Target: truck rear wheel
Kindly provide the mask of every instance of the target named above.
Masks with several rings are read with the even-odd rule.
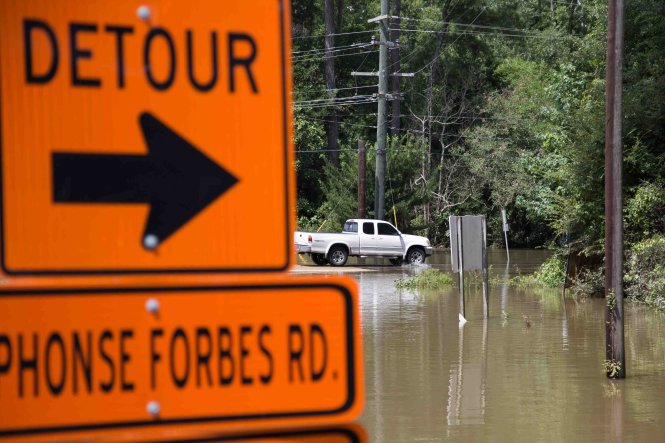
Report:
[[[333,266],[343,266],[346,262],[348,258],[348,253],[345,247],[341,246],[333,246],[330,250],[328,254],[328,262]]]
[[[328,260],[325,258],[324,254],[320,254],[316,253],[317,254],[311,254],[312,261],[317,265],[319,266],[323,266],[328,264]]]
[[[424,249],[417,247],[412,247],[408,252],[406,258],[407,263],[412,264],[423,264],[425,261],[425,257],[426,257]]]

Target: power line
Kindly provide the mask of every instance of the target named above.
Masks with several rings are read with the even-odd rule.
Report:
[[[368,125],[360,124],[352,122],[340,121],[336,121],[325,119],[312,117],[302,116],[297,116],[297,118],[306,119],[304,120],[313,121],[319,121],[329,123],[336,123],[349,126],[360,127],[367,128],[376,129],[376,125]]]
[[[318,59],[316,60],[327,58],[331,58],[337,56],[341,54],[345,54],[354,55],[358,53],[354,52],[348,52],[357,49],[365,49],[357,47],[355,48],[351,48],[327,52],[323,52],[311,54],[306,54],[294,56],[290,59],[295,60],[295,61],[305,59]]]
[[[376,31],[372,30],[369,30],[365,31],[355,31],[340,33],[325,34],[305,36],[292,37],[292,40],[302,39],[319,38],[324,38],[327,36],[335,36],[350,35],[376,33]]]
[[[360,100],[354,100],[336,101],[321,103],[309,103],[297,104],[293,106],[299,110],[303,108],[317,108],[335,106],[340,106],[353,104],[357,104],[372,103],[376,101],[373,99],[364,99]]]
[[[295,150],[295,153],[320,153],[331,152],[352,151],[357,152],[357,148],[340,148],[336,149],[328,149],[306,150]]]
[[[364,89],[373,88],[379,87],[375,83],[374,85],[345,87],[343,88],[326,89],[320,90],[321,89],[304,91],[292,92],[292,95],[305,94],[305,95],[310,94],[334,93],[339,91],[350,90]]]
[[[557,36],[551,34],[543,35],[542,33],[536,34],[510,34],[499,32],[487,32],[467,30],[461,30],[449,29],[445,32],[452,34],[487,36],[497,37],[534,39],[545,40],[568,40],[572,38],[581,38],[575,35]],[[440,30],[412,29],[406,29],[402,28],[399,32],[408,32],[419,33],[436,34],[440,33]]]
[[[334,51],[339,50],[354,48],[371,45],[371,43],[356,43],[349,45],[337,46],[326,49],[327,48],[318,48],[306,50],[296,51],[291,52],[292,55],[298,55],[307,53],[318,52]]]
[[[291,60],[295,62],[310,61],[319,61],[327,59],[341,57],[350,56],[354,56],[371,53],[378,52],[378,48],[373,50],[365,51],[355,53],[341,54],[333,55],[331,56],[313,57],[293,59]]]
[[[530,121],[529,119],[520,117],[515,115],[510,115],[506,117],[480,116],[470,116],[455,116],[450,118],[450,120],[462,119],[471,120],[484,120],[507,121]],[[376,116],[378,113],[354,113],[353,116]],[[412,114],[400,114],[399,117],[404,118],[409,118],[418,119],[418,117]],[[443,117],[443,114],[429,117],[433,118],[439,118]]]
[[[473,22],[469,23],[465,23],[448,21],[441,21],[426,19],[417,19],[401,17],[399,18],[402,20],[424,22],[428,22],[433,24],[442,25],[453,26],[457,26],[465,28],[474,28],[488,30],[504,31],[515,32],[521,32],[529,34],[537,34],[543,32],[536,29],[522,28],[500,27],[501,26],[482,25],[474,24]]]
[[[364,43],[363,44],[354,45],[350,47],[338,49],[327,51],[317,51],[313,53],[309,53],[297,55],[292,56],[292,60],[296,60],[304,58],[324,56],[328,56],[331,54],[336,54],[343,53],[354,50],[359,49],[364,49],[373,45]]]
[[[359,71],[360,69],[364,64],[368,58],[369,56],[369,54],[367,54],[363,59],[362,61],[356,69],[356,71]],[[357,78],[354,77],[354,79],[357,85]]]
[[[296,110],[300,110],[309,109],[309,110],[326,108],[335,106],[339,108],[350,105],[354,105],[373,104],[377,102],[374,100],[370,101],[363,101],[353,102],[335,103],[315,105],[302,105],[294,107]]]
[[[375,96],[367,94],[362,95],[358,95],[342,97],[326,98],[306,100],[300,100],[295,102],[296,104],[307,103],[326,102],[340,100],[368,99],[373,98]]]
[[[372,104],[376,103],[376,100],[364,100],[366,101],[349,102],[337,103],[333,103],[313,105],[301,105],[295,106],[295,110],[314,109],[318,109],[330,107],[341,107],[349,105],[355,105]]]
[[[442,26],[444,25],[449,26],[456,26],[468,28],[473,28],[493,30],[498,30],[516,32],[537,32],[532,29],[524,28],[512,28],[495,26],[485,25],[479,25],[472,23],[465,23],[449,21],[440,21],[428,19],[417,19],[400,17],[401,20],[414,21],[421,22],[425,22]]]
[[[376,97],[373,95],[357,95],[355,96],[320,99],[298,101],[294,103],[294,108],[314,108],[334,106],[339,106],[356,104],[369,103],[376,101]]]
[[[437,61],[438,57],[434,57],[431,62],[427,64],[420,69],[415,72],[414,75],[417,74],[427,68],[431,66]],[[468,25],[469,26],[473,26],[476,21],[486,10],[486,8],[483,8],[474,18]],[[454,45],[461,37],[461,35],[460,35],[453,41],[452,45]],[[446,33],[448,33],[450,29],[448,25],[446,25]],[[442,25],[448,22],[441,22]]]
[[[448,134],[444,133],[427,131],[423,131],[415,129],[409,129],[408,132],[424,134],[431,134],[436,136],[460,139],[482,140],[503,141],[541,141],[542,139],[535,137],[499,137],[485,136],[458,134]]]
[[[533,120],[516,115],[509,115],[504,117],[492,116],[463,116],[453,116],[448,119],[448,122],[442,122],[439,124],[452,124],[456,120],[488,121],[507,122],[530,122]],[[373,117],[377,116],[377,112],[363,113],[354,112],[354,113],[348,117],[365,117],[369,116]],[[398,117],[416,120],[420,120],[417,115],[409,114],[399,114]],[[445,115],[441,114],[439,115],[429,116],[428,120],[432,120],[441,118]],[[343,88],[344,89],[355,89],[355,87]],[[368,86],[369,87],[376,87],[376,85]],[[322,101],[326,101],[326,99],[319,99]]]
[[[406,129],[406,132],[427,134],[431,133],[437,136],[442,136],[450,138],[460,138],[478,140],[512,141],[518,140],[519,141],[539,141],[543,139],[536,137],[505,137],[483,136],[472,134],[448,134],[437,132],[427,131],[423,131],[416,129]],[[376,125],[367,125],[351,122],[337,121],[337,123],[350,126],[369,128],[376,129]],[[331,123],[334,121],[321,118],[302,116],[298,116],[296,117],[310,121],[318,121]],[[373,114],[364,114],[368,116]]]
[[[539,139],[533,138],[510,138],[488,137],[482,137],[457,134],[436,134],[437,136],[441,135],[456,139],[467,138],[498,141],[539,141]],[[296,153],[315,153],[336,152],[340,152],[344,151],[349,152],[358,152],[357,148],[340,148],[336,149],[317,149],[299,150],[295,150]],[[395,147],[391,148],[391,152],[399,152],[404,151],[407,149]],[[366,149],[376,151],[376,146],[370,146]],[[441,155],[437,152],[431,152],[431,156]],[[422,131],[409,131],[412,132],[424,132]],[[448,155],[454,155],[449,153]]]

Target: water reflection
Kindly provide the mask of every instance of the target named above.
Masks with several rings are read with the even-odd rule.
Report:
[[[561,331],[562,347],[563,351],[568,350],[568,316],[565,297],[564,292],[562,292],[562,298],[563,314],[562,318]]]
[[[459,354],[457,364],[451,365],[449,382],[448,395],[447,421],[449,425],[474,424],[484,424],[485,406],[485,390],[487,363],[487,318],[482,321],[482,341],[481,352],[480,356],[467,353],[465,357],[464,346],[465,329],[469,329],[467,335],[475,329],[473,325],[464,325],[459,328],[459,337],[458,342]],[[474,346],[470,346],[474,350],[478,349]]]
[[[509,268],[509,264],[508,261],[505,265],[502,277],[501,292],[501,312],[502,314],[506,312],[507,301],[510,275]]]
[[[578,300],[563,297],[559,291],[541,291],[501,285],[491,287],[490,318],[482,322],[482,287],[471,285],[467,291],[467,324],[460,330],[457,319],[459,301],[457,289],[429,292],[395,291],[394,281],[423,269],[405,266],[355,274],[360,284],[362,326],[364,339],[367,402],[362,420],[373,442],[461,441],[661,441],[665,430],[665,383],[665,319],[663,315],[630,303],[626,304],[626,354],[629,379],[617,382],[608,381],[601,370],[604,357],[604,302],[598,299]],[[511,264],[507,268],[504,250],[491,256],[495,279],[536,268],[546,255],[511,249]],[[433,267],[449,270],[449,263],[442,265],[434,263]]]

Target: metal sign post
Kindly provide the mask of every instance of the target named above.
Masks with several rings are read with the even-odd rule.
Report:
[[[457,229],[457,255],[459,263],[458,268],[459,282],[460,304],[460,320],[466,322],[464,290],[463,256],[462,241],[459,240],[462,239],[463,229],[461,221],[456,223]]]
[[[509,247],[507,233],[509,230],[509,226],[507,222],[506,210],[502,208],[502,227],[504,234],[506,250],[507,260],[508,264],[510,262],[509,249]]]
[[[451,255],[453,272],[457,272],[459,276],[460,308],[460,324],[466,323],[464,284],[464,271],[481,270],[483,278],[483,318],[489,318],[489,277],[487,261],[486,226],[486,220],[484,216],[449,216],[449,222],[451,237]]]
[[[483,286],[483,318],[486,319],[489,317],[489,276],[487,260],[486,220],[483,216],[480,221],[481,223],[482,252],[481,250],[482,258],[482,264]]]

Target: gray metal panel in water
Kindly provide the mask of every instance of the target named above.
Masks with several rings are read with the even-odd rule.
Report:
[[[457,238],[458,228],[457,224],[461,220],[463,264],[464,271],[479,270],[483,269],[483,227],[484,216],[450,216],[449,219],[451,246],[451,255],[453,272],[459,272],[458,261],[458,245]]]
[[[457,224],[460,217],[456,216],[449,216],[449,232],[451,255],[451,263],[453,272],[459,272],[458,248],[457,233],[458,228]]]

